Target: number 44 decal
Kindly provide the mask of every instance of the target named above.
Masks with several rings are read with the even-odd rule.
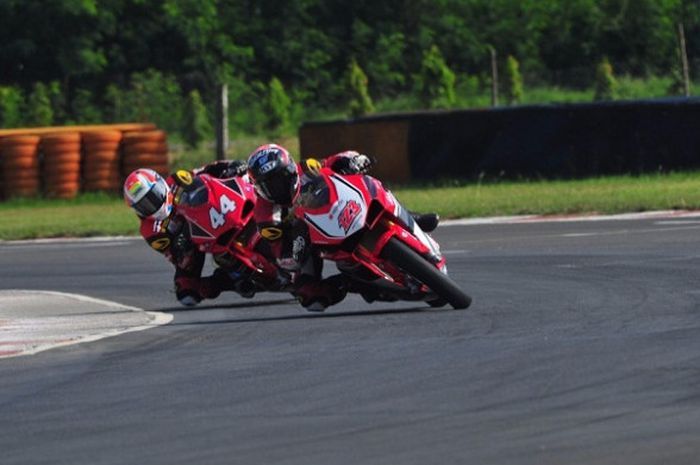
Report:
[[[213,207],[210,208],[209,213],[211,224],[214,229],[217,229],[225,224],[225,216],[227,213],[235,211],[236,207],[235,203],[225,195],[220,196],[220,211],[218,211]]]

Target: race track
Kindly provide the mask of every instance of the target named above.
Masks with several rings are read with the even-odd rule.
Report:
[[[82,294],[154,311],[172,312],[174,319],[169,325],[21,357],[0,359],[0,462],[4,464],[235,464],[696,464],[700,456],[700,220],[696,218],[483,225],[441,227],[436,235],[446,254],[451,275],[475,298],[472,307],[464,312],[409,304],[368,304],[354,297],[320,315],[308,314],[283,295],[260,295],[249,302],[229,295],[194,310],[181,310],[173,298],[169,265],[139,241],[0,244],[0,289],[41,289]]]

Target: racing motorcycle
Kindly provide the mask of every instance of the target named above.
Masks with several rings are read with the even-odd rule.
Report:
[[[216,263],[233,278],[243,283],[244,288],[238,291],[245,295],[260,291],[287,291],[291,289],[291,277],[275,265],[268,243],[259,234],[253,216],[253,212],[257,198],[252,184],[248,181],[247,176],[227,178],[217,178],[205,173],[192,176],[186,171],[179,171],[174,178],[183,190],[177,202],[177,210],[187,221],[191,240],[200,251],[212,254]]]
[[[305,185],[293,213],[308,225],[309,237],[312,245],[317,248],[321,257],[335,262],[340,272],[345,276],[350,291],[359,293],[369,302],[376,300],[422,300],[435,307],[443,306],[448,303],[457,310],[470,306],[471,300],[448,276],[445,258],[441,254],[438,244],[416,224],[409,212],[401,205],[390,191],[384,188],[380,181],[368,175],[341,175],[323,167],[310,183]]]

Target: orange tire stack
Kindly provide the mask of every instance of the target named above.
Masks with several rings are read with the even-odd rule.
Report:
[[[121,131],[91,131],[82,133],[82,137],[84,153],[83,176],[83,190],[88,191],[118,191],[121,187],[121,181],[119,167],[119,148],[122,135]]]
[[[169,173],[167,140],[165,131],[159,130],[151,130],[153,131],[129,132],[124,134],[123,144],[122,172],[125,177],[134,170],[140,168],[150,168],[166,177]]]
[[[39,144],[40,138],[36,136],[26,136],[10,136],[0,139],[0,159],[2,163],[3,186],[6,197],[19,197],[34,196],[38,194],[40,186],[39,167]]]
[[[80,190],[81,136],[77,131],[44,135],[41,139],[41,145],[43,156],[43,170],[44,190],[47,197],[73,199]]]

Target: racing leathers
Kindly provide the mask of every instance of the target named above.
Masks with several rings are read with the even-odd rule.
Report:
[[[177,181],[178,176],[189,176],[205,173],[220,178],[226,178],[244,175],[246,171],[246,162],[225,160],[212,163],[191,171],[180,170],[165,179],[173,194],[173,213],[163,221],[150,218],[141,218],[140,231],[141,235],[152,248],[166,257],[175,267],[174,283],[176,296],[180,303],[187,306],[195,305],[203,299],[217,298],[223,290],[234,290],[246,297],[252,297],[249,287],[233,278],[221,268],[216,268],[211,276],[201,277],[206,254],[198,250],[190,240],[186,220],[178,213],[177,208],[182,190]]]

